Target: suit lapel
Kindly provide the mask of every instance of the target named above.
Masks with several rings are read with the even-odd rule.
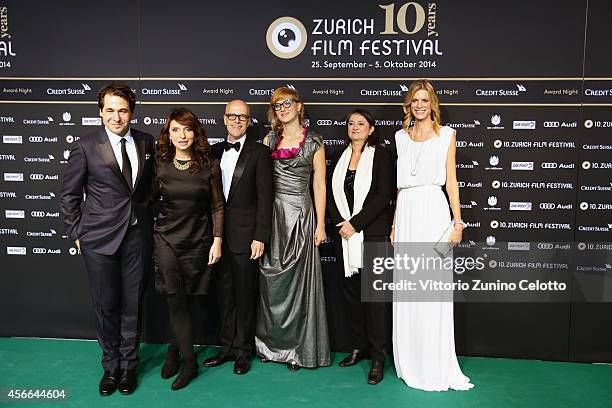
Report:
[[[139,134],[132,130],[132,136],[135,142],[138,160],[138,171],[135,183],[134,184],[134,192],[137,187],[143,173],[146,156],[146,142],[144,138]]]
[[[241,151],[237,161],[236,166],[233,173],[232,181],[230,185],[230,189],[227,201],[230,202],[234,194],[236,188],[243,174],[251,154],[252,143],[255,143],[246,138],[245,140],[245,144]]]
[[[214,157],[220,161],[223,153],[224,151],[224,147],[226,143],[225,141],[221,141],[223,142],[218,142],[211,146],[211,150],[213,154]]]
[[[97,137],[97,149],[105,164],[110,167],[113,172],[124,186],[131,192],[131,190],[124,178],[121,172],[120,168],[113,151],[111,144],[104,128],[98,132]]]

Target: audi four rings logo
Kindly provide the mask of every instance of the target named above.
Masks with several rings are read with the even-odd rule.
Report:
[[[558,168],[558,163],[550,162],[545,162],[541,164],[542,169],[543,168],[550,169]]]
[[[281,17],[274,21],[269,27],[266,34],[266,41],[269,49],[277,57],[285,59],[290,59],[299,55],[304,49],[307,43],[307,33],[303,24],[298,20],[292,17]]]
[[[468,143],[465,141],[457,141],[456,144],[456,146],[461,148],[463,147],[467,147]]]
[[[35,143],[42,143],[44,139],[42,136],[30,136],[29,139],[30,142]]]
[[[32,217],[42,218],[45,217],[45,212],[43,211],[32,211],[31,214]]]
[[[554,247],[555,246],[551,243],[538,243],[537,247],[539,248],[537,249],[553,249]]]
[[[555,209],[556,205],[553,203],[551,203],[543,202],[539,204],[539,208],[544,210],[548,210]]]
[[[560,122],[556,121],[546,121],[543,123],[543,127],[548,128],[555,128],[560,127]]]
[[[329,126],[333,124],[332,120],[324,120],[322,119],[317,121],[317,125],[322,126]]]
[[[32,252],[35,254],[44,254],[46,253],[46,249],[44,248],[32,248]]]
[[[31,174],[30,177],[31,180],[42,180],[44,179],[44,175],[42,174]]]

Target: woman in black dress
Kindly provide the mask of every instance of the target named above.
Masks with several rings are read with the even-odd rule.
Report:
[[[207,293],[211,265],[217,262],[221,255],[221,239],[223,228],[224,205],[219,163],[212,155],[203,126],[192,112],[184,108],[176,108],[169,112],[158,140],[156,160],[156,179],[154,183],[153,200],[160,206],[154,226],[154,254],[155,286],[158,293],[165,295],[168,303],[170,325],[173,338],[170,342],[166,359],[161,373],[163,378],[173,377],[179,371],[179,351],[183,361],[180,373],[172,384],[173,391],[183,388],[198,374],[198,363],[193,351],[192,320],[189,310],[190,296]]]
[[[364,358],[372,358],[368,380],[368,384],[377,384],[383,379],[387,340],[386,313],[386,304],[381,302],[361,302],[361,292],[362,244],[370,242],[388,242],[388,237],[391,230],[392,212],[391,202],[394,192],[394,182],[393,159],[391,151],[381,146],[375,129],[373,116],[367,111],[362,109],[354,109],[347,117],[347,128],[346,145],[333,156],[334,168],[331,179],[328,185],[328,214],[331,220],[338,229],[339,239],[335,240],[338,258],[343,264],[342,292],[353,351],[340,362],[340,366],[346,367],[354,365]]]

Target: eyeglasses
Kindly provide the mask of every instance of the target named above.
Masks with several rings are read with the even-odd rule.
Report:
[[[241,114],[229,113],[224,115],[227,119],[231,121],[235,121],[238,117],[239,121],[244,122],[250,119],[250,116],[245,114]]]
[[[278,102],[271,105],[274,111],[278,111],[281,110],[282,107],[287,108],[288,108],[295,102],[300,102],[294,99],[290,98],[280,102]]]

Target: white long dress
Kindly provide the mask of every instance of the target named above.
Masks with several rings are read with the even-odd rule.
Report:
[[[454,339],[453,302],[436,302],[394,301],[393,306],[393,337],[394,361],[397,374],[408,386],[428,391],[467,390],[473,387],[468,377],[464,376],[456,358]],[[448,228],[451,220],[449,206],[441,187],[445,184],[446,178],[445,166],[449,145],[455,132],[451,127],[443,126],[438,135],[424,142],[414,142],[403,129],[395,133],[398,157],[397,168],[397,185],[400,190],[397,202],[395,230],[395,242],[436,243]]]

